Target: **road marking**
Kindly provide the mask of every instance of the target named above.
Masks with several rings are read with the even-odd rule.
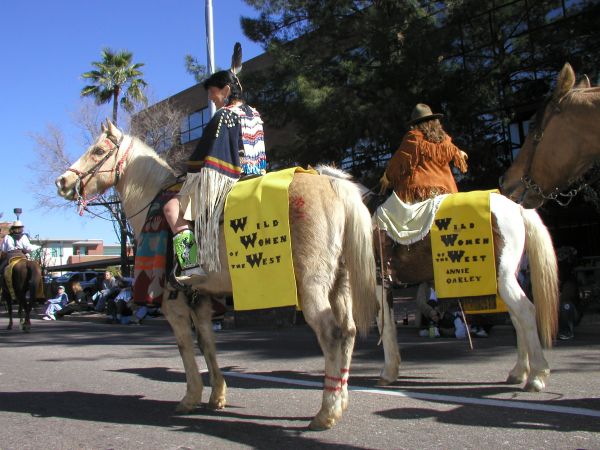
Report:
[[[349,391],[354,391],[371,394],[401,397],[447,403],[470,404],[484,406],[494,406],[506,408],[530,410],[551,413],[556,413],[587,416],[600,418],[600,411],[583,408],[550,405],[538,403],[508,400],[487,399],[457,396],[423,393],[400,390],[393,390],[356,387],[349,386]],[[223,372],[226,376],[279,383],[308,387],[313,387],[322,389],[322,383],[313,381],[301,380],[245,373],[233,372]]]

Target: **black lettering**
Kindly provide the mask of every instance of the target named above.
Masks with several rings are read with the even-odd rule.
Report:
[[[244,218],[240,218],[232,219],[230,221],[230,226],[234,231],[236,234],[240,228],[243,232],[247,223],[247,217],[242,217]]]
[[[458,234],[447,234],[445,235],[441,235],[440,237],[442,241],[446,246],[446,247],[453,246],[458,236]]]
[[[448,251],[448,256],[452,262],[460,262],[465,252],[462,250],[458,251]]]
[[[257,236],[256,232],[252,233],[254,234],[248,235],[240,236],[240,242],[244,245],[245,249],[248,249],[248,246],[251,245],[254,247]]]
[[[450,223],[452,219],[450,218],[444,218],[442,219],[437,219],[436,218],[435,223],[439,230],[447,230]]]
[[[246,259],[252,268],[256,265],[258,267],[259,267],[261,262],[263,253],[261,252],[257,254],[246,255]]]

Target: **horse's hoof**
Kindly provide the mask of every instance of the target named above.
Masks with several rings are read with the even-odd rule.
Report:
[[[382,377],[376,382],[376,386],[388,386],[394,383],[397,380],[388,380]]]
[[[523,376],[519,376],[510,374],[507,379],[506,382],[506,384],[516,385],[521,384],[525,381],[525,377]]]
[[[316,417],[310,422],[309,426],[309,430],[314,431],[322,431],[330,429],[334,426],[335,422],[335,420],[334,419],[330,419],[322,420]]]
[[[220,397],[216,399],[210,399],[208,404],[208,408],[216,410],[224,409],[226,405],[226,400],[224,397]]]
[[[185,401],[181,401],[177,406],[175,411],[177,412],[175,413],[190,413],[197,409],[198,404],[186,402]]]
[[[538,379],[534,379],[530,381],[524,386],[524,390],[527,392],[541,392],[545,388],[545,384],[542,380]]]

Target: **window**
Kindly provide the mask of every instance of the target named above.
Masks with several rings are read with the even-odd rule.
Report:
[[[87,255],[88,253],[88,248],[84,246],[73,247],[74,253],[74,255]]]
[[[210,120],[210,113],[208,108],[204,108],[189,115],[182,120],[180,131],[180,139],[182,144],[192,141],[201,137],[204,128]]]
[[[63,255],[62,246],[50,246],[50,256],[53,257],[62,257]]]

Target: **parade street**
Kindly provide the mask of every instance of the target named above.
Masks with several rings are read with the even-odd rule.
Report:
[[[495,326],[488,338],[475,339],[473,352],[464,340],[419,338],[416,327],[397,325],[403,360],[399,380],[390,387],[375,387],[384,359],[374,327],[367,339],[358,338],[350,375],[350,407],[332,431],[308,432],[307,425],[320,406],[324,362],[314,334],[305,324],[278,329],[250,328],[225,329],[216,333],[219,361],[228,384],[227,408],[218,412],[199,407],[193,414],[177,415],[174,408],[185,393],[185,376],[172,332],[163,317],[148,319],[144,325],[114,325],[91,320],[32,321],[32,333],[6,329],[6,316],[0,316],[0,449],[225,449],[246,448],[269,449],[299,448],[438,449],[600,449],[600,330],[596,322],[583,322],[576,330],[575,340],[561,341],[545,353],[553,373],[544,393],[529,393],[503,382],[516,360],[515,337],[511,325]],[[210,388],[205,389],[203,402],[207,402]],[[198,354],[201,370],[207,366]]]

